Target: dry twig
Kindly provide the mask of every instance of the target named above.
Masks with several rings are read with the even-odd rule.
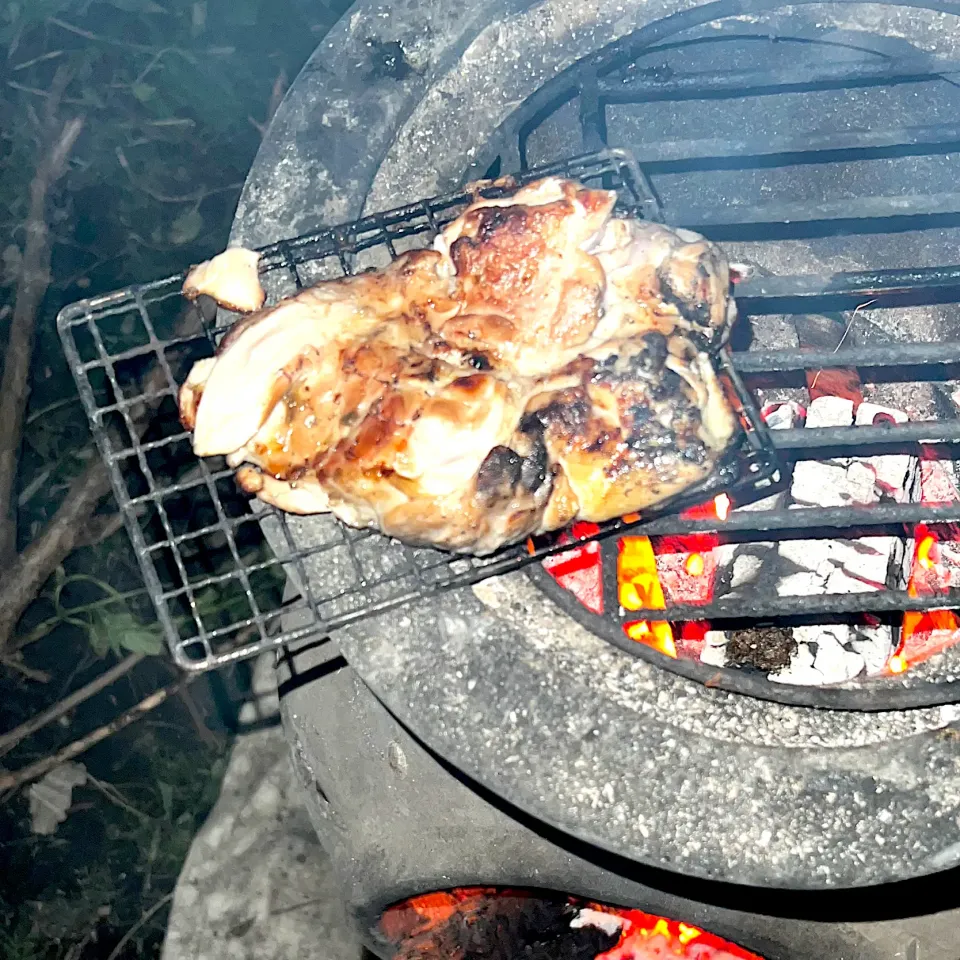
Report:
[[[267,130],[289,87],[289,81],[285,70],[281,69],[274,82],[270,99],[267,106],[266,117],[263,123],[258,122],[254,117],[248,115],[248,121],[259,133],[262,139],[266,134]]]
[[[122,953],[123,949],[136,933],[140,929],[165,905],[171,901],[174,895],[173,890],[162,898],[149,909],[143,913],[137,923],[123,936],[106,960],[115,960]]]
[[[149,815],[139,810],[123,797],[121,793],[113,785],[98,779],[87,771],[86,776],[88,784],[96,789],[112,803],[131,814],[142,823],[148,823],[152,820]]]
[[[0,663],[12,670],[20,673],[29,680],[39,683],[47,683],[52,679],[49,673],[30,667],[23,662],[21,653],[18,652],[0,657]]]
[[[103,463],[97,459],[91,461],[87,468],[72,483],[65,496],[63,503],[37,539],[28,546],[19,557],[7,564],[0,586],[0,655],[10,648],[14,629],[21,616],[60,563],[83,541],[90,516],[103,496],[110,491],[109,477]]]
[[[63,174],[69,157],[83,127],[83,118],[75,118],[66,122],[40,163],[31,184],[29,213],[25,226],[26,238],[0,386],[0,563],[14,554],[16,547],[16,520],[12,502],[16,479],[23,418],[30,387],[30,372],[36,319],[50,283],[51,245],[46,210],[50,190]]]
[[[174,682],[148,696],[138,704],[99,728],[82,737],[55,753],[17,770],[0,775],[0,792],[4,792],[21,786],[26,783],[41,777],[54,768],[82,754],[92,747],[140,719],[145,715],[160,706],[183,687],[194,680],[198,674],[180,677]]]
[[[186,707],[200,739],[206,746],[216,748],[222,746],[221,740],[206,724],[200,711],[188,688],[180,689],[179,696]]]
[[[836,347],[834,348],[833,353],[838,353],[850,333],[857,318],[857,314],[862,310],[877,302],[875,298],[857,306],[854,311]],[[811,391],[815,387],[823,371],[818,370],[810,386]]]
[[[129,655],[93,680],[19,726],[0,736],[0,757],[6,754],[24,739],[63,716],[128,673],[144,658],[144,654],[137,653]]]

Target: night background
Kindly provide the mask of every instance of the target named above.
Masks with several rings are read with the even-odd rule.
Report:
[[[4,238],[0,268],[0,354],[5,362],[0,438],[0,955],[6,958],[111,958],[153,956],[161,949],[172,890],[192,839],[217,796],[239,701],[249,679],[245,667],[229,669],[179,688],[125,531],[116,516],[56,330],[57,311],[74,300],[173,274],[216,253],[225,245],[238,195],[270,117],[300,67],[348,4],[341,0],[25,0],[0,9],[0,41],[3,49],[2,178],[0,185]],[[42,827],[31,811],[28,787],[91,735],[101,741],[75,758],[86,770],[70,793],[64,821]],[[166,702],[115,733],[133,709],[159,691]]]

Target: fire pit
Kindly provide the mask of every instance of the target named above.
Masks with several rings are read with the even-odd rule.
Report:
[[[138,438],[135,412],[150,402],[120,365],[159,353],[179,370],[189,338],[159,335],[153,304],[175,302],[176,282],[70,308],[60,320],[66,339],[131,311],[146,319],[143,347],[119,354],[105,335],[77,345],[73,360],[130,524],[181,662],[202,669],[282,643],[286,723],[318,830],[345,867],[351,909],[369,931],[389,904],[415,894],[480,883],[533,887],[639,908],[724,935],[766,957],[884,956],[844,929],[799,920],[789,898],[722,884],[805,891],[870,886],[929,874],[960,863],[959,646],[954,614],[960,504],[952,452],[960,433],[954,382],[960,360],[960,301],[957,92],[954,6],[695,4],[652,1],[635,10],[611,0],[470,6],[438,0],[429,11],[358,4],[307,65],[278,113],[242,196],[232,240],[254,247],[309,233],[311,240],[271,247],[267,285],[275,297],[330,271],[366,266],[375,247],[414,241],[443,211],[419,204],[417,230],[404,231],[411,209],[379,218],[399,202],[457,192],[465,180],[511,173],[614,145],[638,158],[636,202],[646,216],[704,231],[746,268],[735,290],[741,318],[730,362],[781,460],[780,481],[739,501],[737,491],[715,490],[683,510],[545,553],[517,551],[484,564],[414,557],[378,537],[356,536],[327,519],[291,520],[234,506],[230,475],[193,463],[168,483],[166,459],[188,444],[183,434]],[[240,583],[245,600],[233,614],[208,617],[203,590]],[[282,565],[291,583],[280,635],[263,577]],[[250,564],[241,530],[262,526],[276,559]],[[230,549],[228,570],[205,570],[191,554],[213,539]],[[360,231],[313,231],[366,214],[371,244]],[[816,916],[826,902],[812,898],[800,913]],[[199,495],[210,508],[184,518]]]

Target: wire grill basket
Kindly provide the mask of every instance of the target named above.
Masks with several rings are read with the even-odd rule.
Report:
[[[325,634],[349,623],[425,597],[523,567],[569,547],[553,536],[534,544],[515,545],[483,560],[407,546],[372,532],[351,529],[329,516],[297,517],[272,509],[240,492],[222,458],[197,459],[177,416],[176,394],[193,362],[211,354],[234,317],[182,299],[184,274],[71,304],[60,312],[57,327],[99,450],[110,472],[113,489],[176,664],[193,671],[211,669],[308,636]],[[497,197],[516,185],[550,174],[569,176],[589,185],[618,190],[621,211],[654,218],[657,207],[636,163],[625,150],[608,150],[551,165],[455,195],[427,200],[263,248],[260,264],[261,278],[271,302],[312,283],[384,264],[404,251],[429,245],[443,225],[456,217],[477,194]],[[778,476],[776,456],[762,420],[723,350],[714,360],[738,407],[743,433],[739,444],[706,482],[643,516],[644,521],[700,503],[724,489],[737,504],[767,494]],[[638,525],[619,521],[606,525],[592,540]],[[295,629],[286,629],[283,613],[291,607],[301,608]]]

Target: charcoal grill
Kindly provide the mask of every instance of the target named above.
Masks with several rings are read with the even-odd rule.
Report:
[[[628,652],[714,686],[792,703],[870,710],[951,702],[960,696],[960,649],[939,659],[942,675],[921,683],[891,680],[868,689],[804,690],[771,683],[760,673],[672,659],[624,636],[617,616],[590,616],[536,564],[570,546],[554,536],[479,560],[408,547],[325,518],[303,522],[256,503],[247,511],[231,496],[231,472],[221,461],[190,460],[188,435],[169,413],[190,361],[209,354],[227,327],[206,322],[201,307],[184,311],[181,275],[72,304],[57,319],[67,355],[176,663],[187,669],[204,671],[494,576],[533,566],[534,578],[561,607]],[[960,520],[960,504],[893,504],[736,512],[724,521],[682,518],[681,511],[723,491],[740,507],[775,489],[780,477],[775,450],[790,461],[856,454],[940,451],[945,458],[960,439],[960,419],[885,425],[767,431],[741,378],[794,381],[810,368],[857,367],[865,379],[942,381],[959,375],[960,342],[877,346],[826,353],[784,350],[716,355],[717,368],[734,389],[744,430],[743,441],[710,479],[633,522],[616,521],[572,542],[610,541],[604,552],[606,578],[615,577],[615,535],[679,536],[711,531],[732,540],[897,533],[923,522],[930,525]],[[466,207],[472,192],[425,200],[348,224],[276,243],[262,249],[262,280],[273,293],[298,291],[313,278],[344,275],[430,243],[438,230]],[[776,277],[741,283],[736,300],[750,316],[801,311],[827,302],[835,309],[851,309],[868,299],[876,310],[893,304],[950,303],[960,296],[960,265],[915,271],[893,270],[824,277]],[[865,593],[772,597],[630,611],[633,618],[726,621],[810,618],[960,607],[960,590],[912,598],[901,588]],[[508,177],[515,184],[557,173],[620,191],[620,209],[648,218],[661,215],[647,178],[629,152],[618,148],[575,158]],[[298,586],[310,622],[292,631],[279,627],[276,576],[280,570]],[[228,570],[216,573],[192,563],[187,551],[203,558],[224,540]],[[266,531],[272,550],[244,555],[241,542],[254,522]],[[166,405],[168,417],[156,416],[151,440],[141,439],[136,412]],[[162,368],[167,385],[142,389],[138,377],[150,360]],[[204,599],[213,590],[237,593],[229,614]],[[307,572],[319,565],[335,565],[337,575],[319,580]],[[141,346],[128,346],[131,317],[142,334]],[[482,195],[501,196],[508,187],[486,186]],[[590,120],[582,117],[589,140]]]
[[[249,507],[233,498],[230,478],[213,473],[195,487],[210,495],[206,522],[192,526],[232,563],[229,570],[187,570],[216,584],[249,579],[238,610],[197,610],[208,633],[198,646],[194,611],[178,610],[176,644],[195,669],[253,653],[285,636],[280,663],[285,723],[314,824],[345,875],[345,896],[360,926],[369,931],[386,904],[415,893],[478,881],[548,887],[684,916],[774,958],[845,956],[874,960],[909,948],[901,927],[865,938],[825,920],[890,919],[910,910],[909,893],[883,884],[945,870],[960,862],[960,777],[955,651],[949,651],[919,670],[857,688],[790,692],[738,670],[684,678],[682,666],[636,645],[628,655],[530,574],[536,562],[492,578],[486,567],[438,593],[432,584],[387,610],[352,617],[333,551],[316,567],[298,551],[335,537],[340,557],[361,549],[347,530],[287,519],[285,534],[268,513],[235,527],[260,531],[294,565],[283,607],[277,581],[261,582],[265,560],[246,561],[258,538],[217,539]],[[891,238],[931,230],[943,251],[960,222],[960,203],[948,187],[898,196],[880,179],[849,197],[805,197],[803,170],[848,159],[946,157],[960,144],[952,117],[907,123],[901,104],[880,130],[874,111],[858,130],[799,134],[767,112],[768,131],[683,129],[652,137],[613,113],[634,101],[650,104],[823,92],[905,88],[954,71],[960,52],[942,23],[898,4],[858,37],[822,38],[857,23],[854,4],[796,5],[778,21],[765,2],[718,2],[699,7],[660,0],[627,11],[614,0],[463,4],[438,0],[428,10],[359,2],[307,65],[278,112],[242,196],[232,241],[257,247],[393,208],[398,197],[453,196],[469,180],[536,168],[547,160],[624,144],[637,161],[645,213],[730,243],[817,241],[822,264],[835,264],[831,237],[870,237],[878,269],[781,269],[736,288],[741,313],[751,316],[876,308],[955,304],[960,298],[960,267],[952,256],[905,258]],[[838,354],[766,349],[733,354],[732,366],[750,393],[773,376],[799,385],[804,368],[857,367],[865,381],[950,381],[960,359],[954,334],[934,342],[847,344]],[[724,534],[746,538],[886,531],[959,520],[957,505],[883,504],[870,507],[730,515]],[[879,453],[932,447],[949,458],[960,435],[955,419],[856,430],[857,449]],[[817,617],[959,605],[953,593],[921,599],[888,592],[804,601],[802,612]],[[789,201],[723,198],[725,176],[788,164],[798,169]],[[772,439],[784,463],[850,449],[847,430],[778,431]],[[669,619],[793,617],[799,604],[766,598],[749,609],[669,609]],[[149,434],[138,443],[161,485],[184,457]],[[768,43],[764,50],[768,71],[721,63],[713,47]],[[144,335],[147,348],[184,362],[171,314]],[[138,377],[113,384],[105,370],[89,387],[91,410],[118,386],[139,412]],[[149,479],[140,467],[120,476],[138,528]],[[646,533],[686,533],[717,525],[671,514],[648,521]],[[842,49],[840,55],[800,66],[776,60],[787,49]],[[103,427],[134,447],[123,411],[102,409]],[[76,349],[84,364],[121,352],[108,338]],[[173,509],[152,542],[176,540],[188,515]],[[295,598],[304,578],[335,606],[317,610]],[[288,259],[271,273],[273,296],[296,289]],[[671,50],[698,50],[694,72],[671,65]],[[401,69],[375,62],[382,42],[401,50]],[[88,325],[82,310],[60,318],[76,332]],[[930,3],[921,10],[960,16],[960,5]],[[836,891],[873,885],[866,899]],[[326,642],[323,623],[344,624]]]

